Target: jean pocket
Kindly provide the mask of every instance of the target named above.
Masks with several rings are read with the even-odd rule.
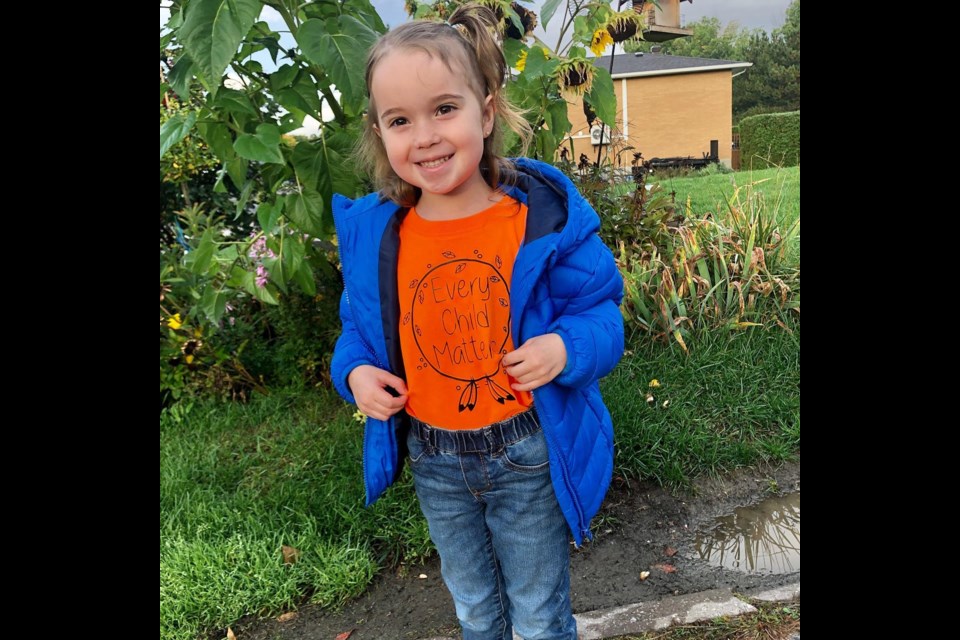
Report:
[[[411,434],[410,433],[407,438],[407,446],[410,465],[415,465],[421,461],[426,454],[427,445]]]
[[[549,468],[549,453],[543,431],[538,431],[521,440],[506,446],[502,458],[504,467],[522,473],[537,473]]]

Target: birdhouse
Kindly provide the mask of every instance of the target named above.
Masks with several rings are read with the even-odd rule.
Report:
[[[647,28],[643,33],[644,40],[652,42],[662,42],[673,39],[693,35],[691,30],[681,28],[681,22],[680,3],[684,1],[693,1],[691,0],[659,0],[657,4],[643,0],[633,0],[633,7],[636,12],[644,14],[647,24]]]

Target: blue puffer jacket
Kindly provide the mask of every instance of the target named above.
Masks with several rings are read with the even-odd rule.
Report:
[[[559,376],[533,393],[549,448],[552,485],[577,545],[590,536],[589,523],[601,505],[610,481],[613,464],[613,435],[611,417],[600,396],[598,380],[612,370],[624,352],[623,323],[618,306],[622,297],[622,281],[612,255],[597,235],[599,217],[570,181],[554,167],[533,160],[518,159],[518,184],[504,191],[529,207],[526,234],[514,265],[511,289],[512,331],[516,346],[535,336],[556,332],[563,338],[567,353],[567,365]],[[344,330],[336,345],[331,367],[334,384],[346,401],[355,402],[346,379],[357,365],[370,364],[405,378],[400,349],[397,275],[398,229],[405,211],[374,193],[355,201],[335,195],[334,210],[345,286],[339,311]],[[386,422],[368,418],[364,432],[363,471],[368,504],[375,502],[401,471],[408,418],[402,411]]]

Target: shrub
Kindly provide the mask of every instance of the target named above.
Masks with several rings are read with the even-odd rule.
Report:
[[[746,169],[757,169],[775,166],[795,166],[800,164],[800,111],[752,116],[740,121],[740,132],[741,166]]]
[[[339,327],[337,315],[341,284],[335,264],[336,252],[331,243],[307,245],[304,254],[291,255],[290,247],[305,246],[288,241],[283,255],[278,257],[273,250],[284,238],[275,236],[268,240],[259,234],[234,241],[218,217],[206,214],[201,207],[191,207],[179,213],[188,238],[202,238],[194,246],[186,241],[160,250],[160,372],[161,410],[182,399],[204,396],[244,400],[254,390],[267,394],[267,385],[299,386],[329,383],[326,370]],[[302,279],[312,289],[308,295],[299,288],[286,288],[268,281],[275,270],[289,269],[303,275]],[[207,287],[204,297],[197,297],[198,282],[211,272],[223,270],[234,281],[234,289]]]

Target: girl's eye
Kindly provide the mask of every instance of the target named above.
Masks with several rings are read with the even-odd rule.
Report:
[[[437,112],[438,115],[445,115],[452,112],[457,108],[453,105],[449,104],[445,104],[438,107]]]
[[[407,120],[404,118],[395,118],[389,122],[389,127],[401,126],[407,123]]]

